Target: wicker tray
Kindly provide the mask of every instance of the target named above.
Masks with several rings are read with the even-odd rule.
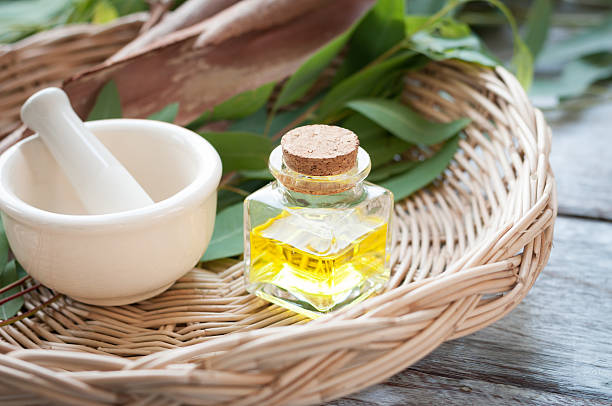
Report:
[[[527,293],[549,257],[556,209],[555,186],[548,159],[552,135],[540,111],[533,108],[515,78],[502,68],[492,70],[453,61],[432,64],[407,76],[403,100],[433,120],[447,121],[464,115],[473,119],[452,163],[440,181],[396,205],[393,239],[392,278],[385,293],[313,322],[244,292],[241,261],[217,261],[190,272],[161,296],[134,305],[114,307],[87,306],[41,287],[28,292],[24,311],[32,313],[17,323],[0,328],[0,402],[4,405],[45,404],[102,405],[112,404],[157,405],[199,404],[208,405],[304,405],[337,398],[381,381],[418,361],[443,342],[479,330],[510,312]],[[0,54],[0,81],[20,70],[24,88],[15,89],[0,107],[5,118],[36,88],[54,84],[59,78],[22,72],[29,55],[44,55],[51,60],[64,58],[69,70],[89,63],[78,59],[80,52],[65,56],[64,36],[59,33],[54,37],[39,36]],[[131,18],[102,29],[71,27],[72,44],[109,43],[108,56],[136,33],[142,20]],[[96,55],[91,64],[108,55]]]

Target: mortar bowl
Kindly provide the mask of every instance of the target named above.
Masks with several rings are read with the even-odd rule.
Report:
[[[205,139],[185,128],[159,121],[131,119],[115,119],[87,122],[87,126],[118,159],[149,194],[155,203],[149,206],[127,211],[98,215],[88,215],[70,183],[38,135],[31,136],[16,144],[0,156],[0,209],[6,234],[15,257],[32,277],[48,287],[82,302],[98,305],[123,305],[146,299],[164,291],[196,264],[204,252],[212,236],[216,209],[216,191],[221,175],[221,161],[217,152]]]

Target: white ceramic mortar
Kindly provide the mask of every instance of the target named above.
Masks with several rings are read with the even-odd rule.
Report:
[[[195,265],[208,245],[213,231],[216,207],[216,191],[221,175],[221,161],[215,149],[200,136],[179,126],[152,120],[116,119],[90,122],[85,124],[130,172],[156,203],[147,207],[111,214],[87,215],[73,188],[39,137],[34,135],[23,140],[0,156],[0,208],[8,240],[15,256],[31,276],[45,285],[85,303],[100,305],[122,305],[149,298],[163,291]]]

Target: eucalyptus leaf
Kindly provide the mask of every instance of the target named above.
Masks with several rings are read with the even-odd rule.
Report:
[[[283,87],[274,105],[275,110],[294,102],[304,96],[317,80],[322,72],[329,64],[347,42],[353,31],[354,25],[353,26],[321,48],[304,63],[287,81]]]
[[[411,148],[413,145],[391,135],[382,127],[368,118],[360,114],[354,114],[343,121],[342,126],[352,131],[358,135],[360,144],[370,155],[371,162],[373,169],[391,161],[397,155]]]
[[[481,41],[474,34],[459,38],[446,38],[434,35],[425,31],[420,31],[411,36],[411,40],[408,46],[413,50],[423,54],[430,58],[435,60],[456,59],[472,62],[487,66],[494,66],[499,64],[498,60],[486,50]]]
[[[356,113],[351,115],[342,122],[342,127],[346,128],[354,132],[358,137],[361,145],[365,142],[375,141],[386,134],[386,130],[373,121],[361,114]]]
[[[262,169],[266,168],[269,155],[273,148],[273,143],[271,139],[257,134],[242,132],[205,132],[199,134],[211,143],[213,147],[217,150],[221,158],[224,172],[228,172],[236,170],[253,169]]]
[[[244,92],[234,96],[216,106],[210,111],[205,112],[199,117],[187,125],[188,128],[196,130],[207,122],[223,120],[238,120],[252,115],[262,108],[268,100],[275,85],[274,83],[268,83],[256,89]]]
[[[95,5],[93,13],[92,23],[97,24],[104,24],[114,20],[118,17],[118,13],[113,4],[107,0],[99,0]]]
[[[449,17],[439,20],[434,26],[436,32],[441,36],[445,38],[461,38],[472,35],[472,32],[468,24],[463,23],[455,20]]]
[[[232,122],[228,128],[228,131],[237,132],[251,132],[259,134],[264,134],[266,129],[266,125],[268,117],[266,106],[262,107],[252,114],[246,117]],[[191,124],[188,128],[192,128]]]
[[[387,163],[393,159],[398,155],[414,146],[413,144],[404,141],[396,137],[388,135],[384,135],[378,139],[370,141],[360,142],[361,146],[369,153],[371,160],[371,164],[373,168],[376,168]]]
[[[370,173],[367,180],[373,182],[378,182],[386,179],[390,177],[407,171],[414,168],[420,162],[416,161],[402,161],[398,162],[393,162],[389,164],[375,170]]]
[[[555,65],[579,58],[583,56],[603,52],[608,52],[612,51],[612,15],[601,24],[593,28],[585,30],[570,38],[557,42],[548,44],[541,52],[539,60],[548,65]]]
[[[526,25],[525,43],[529,48],[534,59],[536,59],[542,49],[547,38],[552,16],[552,4],[550,0],[534,0],[529,10]]]
[[[27,273],[24,268],[23,268],[19,262],[15,262],[17,274],[17,278],[20,279],[26,276],[27,274]]]
[[[608,55],[604,58],[589,57],[576,60],[567,64],[558,78],[543,78],[535,80],[529,94],[536,105],[543,107],[549,107],[557,105],[561,99],[578,96],[582,94],[596,81],[612,77],[612,57]],[[597,64],[596,59],[604,59]]]
[[[350,40],[348,53],[343,64],[340,68],[336,78],[336,82],[354,73],[375,59],[389,49],[404,39],[405,35],[404,18],[405,13],[404,0],[378,0],[376,4],[368,13],[359,24]]]
[[[120,16],[148,10],[150,6],[147,0],[110,0],[110,1]],[[175,8],[180,5],[181,1],[174,1],[173,8]]]
[[[379,81],[387,75],[396,70],[406,66],[406,64],[415,54],[415,52],[409,51],[405,51],[380,63],[366,68],[345,79],[328,92],[323,99],[317,113],[317,121],[323,121],[323,119],[344,108],[346,103],[353,99],[370,96],[373,89],[378,85]]]
[[[118,89],[114,81],[111,80],[105,84],[98,94],[93,108],[87,117],[87,121],[116,118],[122,118],[122,112]]]
[[[293,122],[314,104],[320,100],[320,96],[315,98],[302,106],[292,110],[276,113],[271,118],[268,114],[267,109],[263,107],[253,114],[243,119],[232,122],[228,129],[229,131],[248,132],[252,132],[260,134],[274,135]]]
[[[6,320],[14,316],[24,304],[24,300],[23,296],[20,296],[0,305],[0,320]],[[3,267],[0,276],[0,287],[4,287],[9,285],[19,279],[15,260],[12,260]],[[21,291],[20,285],[0,294],[0,299],[7,298]]]
[[[470,123],[469,119],[463,118],[447,123],[432,122],[427,120],[407,106],[393,100],[381,99],[362,99],[350,102],[346,105],[354,110],[359,112],[390,132],[397,137],[407,142],[418,144],[431,145],[441,142],[451,137],[464,128]]]
[[[206,261],[238,255],[242,253],[244,248],[243,231],[243,203],[240,202],[225,209],[217,214],[213,233],[211,241],[201,260]]]
[[[516,21],[507,6],[500,0],[485,0],[489,3],[496,7],[504,16],[508,22],[512,31],[513,36],[514,50],[511,63],[514,68],[514,72],[518,80],[525,89],[529,89],[533,78],[533,57],[528,47],[522,39],[519,33]]]
[[[161,121],[165,122],[173,123],[175,119],[178,112],[179,107],[179,103],[175,102],[168,105],[159,111],[150,115],[147,119]]]
[[[533,58],[529,49],[525,43],[521,40],[515,38],[515,51],[512,59],[512,63],[516,77],[524,89],[528,90],[531,86],[533,79]]]
[[[239,171],[240,175],[247,179],[273,180],[274,178],[270,172],[269,169],[260,169],[258,170],[245,170]]]
[[[238,193],[237,190],[241,190],[249,194],[259,189],[269,183],[269,180],[263,179],[245,179],[243,177],[241,182],[237,184],[232,184],[232,189],[230,189],[223,187],[219,188],[217,199],[217,214],[226,208],[244,200],[244,193]]]
[[[229,120],[234,120],[243,118],[254,113],[266,104],[276,83],[269,83],[263,85],[256,89],[250,91],[246,91],[231,98],[214,107],[210,120],[208,121]]]
[[[442,148],[432,157],[417,164],[410,170],[402,174],[393,177],[381,183],[382,186],[389,189],[393,192],[395,200],[398,201],[404,198],[433,181],[444,171],[452,159],[458,148],[459,136],[455,136],[446,142]]]
[[[447,0],[405,0],[406,8],[406,12],[409,14],[427,15],[435,13],[442,9],[447,2]]]
[[[72,4],[72,0],[21,0],[17,1],[4,1],[0,2],[0,43],[13,42],[36,32],[53,27],[55,25],[64,21],[63,17]]]
[[[296,120],[314,105],[322,99],[320,95],[313,98],[299,107],[291,110],[280,113],[276,112],[271,112],[272,116],[268,117],[267,127],[265,134],[272,136],[277,134]],[[295,126],[303,125],[310,119],[307,117],[299,123],[295,123]]]
[[[217,213],[218,213],[229,207],[238,203],[242,202],[245,197],[240,194],[238,194],[233,191],[228,190],[224,189],[219,189],[217,193]]]

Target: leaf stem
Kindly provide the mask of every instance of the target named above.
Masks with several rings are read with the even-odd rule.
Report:
[[[226,190],[233,192],[242,196],[248,196],[250,193],[242,189],[229,185],[226,184],[219,187],[219,189]]]
[[[30,277],[28,274],[20,279],[0,289],[0,294],[4,293],[19,285],[20,285],[27,281]]]
[[[224,175],[220,182],[219,189],[220,189],[231,182],[233,180],[234,180],[237,175],[237,173],[235,170]]]
[[[288,131],[304,121],[319,107],[320,103],[319,101],[311,106],[290,123],[284,127],[277,133],[271,138],[274,140],[278,140]]]
[[[40,284],[36,284],[24,290],[22,290],[8,297],[4,298],[0,300],[0,305],[2,305],[16,298],[24,295],[29,292],[38,288],[42,285]]]
[[[54,302],[59,299],[62,295],[57,293],[55,296],[27,312],[17,316],[12,317],[6,320],[0,321],[0,327],[8,325],[14,323],[30,316],[41,310],[50,304]]]

